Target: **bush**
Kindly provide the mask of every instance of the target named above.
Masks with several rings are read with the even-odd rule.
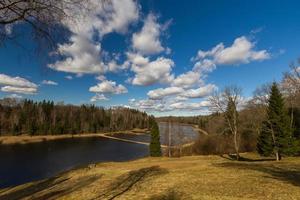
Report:
[[[204,135],[199,138],[195,143],[193,148],[193,152],[197,154],[204,155],[205,155],[218,154],[216,155],[233,153],[235,152],[234,148],[232,144],[232,139],[230,136],[214,134],[210,134],[212,135]]]

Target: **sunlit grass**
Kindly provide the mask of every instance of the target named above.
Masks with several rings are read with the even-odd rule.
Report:
[[[282,161],[278,162],[259,157],[255,154],[242,154],[246,161],[233,161],[228,158],[223,158],[219,156],[191,156],[179,158],[146,158],[135,161],[116,163],[102,163],[71,171],[55,178],[46,180],[17,187],[7,191],[0,191],[3,199],[14,199],[14,197],[19,197],[32,196],[41,198],[66,199],[148,199],[226,199],[300,199],[300,158],[284,158]]]

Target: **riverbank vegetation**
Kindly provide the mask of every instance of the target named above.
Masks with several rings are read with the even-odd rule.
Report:
[[[86,167],[66,172],[55,177],[48,179],[30,183],[11,188],[0,190],[0,199],[7,200],[22,199],[84,199],[88,200],[97,199],[202,199],[206,200],[219,199],[229,200],[254,199],[261,200],[300,199],[300,157],[287,158],[278,163],[272,161],[272,159],[259,157],[255,154],[250,153],[245,154],[241,153],[241,157],[239,162],[233,160],[229,157],[211,156],[190,156],[178,158],[171,158],[163,157],[155,158],[151,157],[129,162],[113,163],[105,163],[93,164]]]
[[[268,84],[258,87],[254,93],[252,98],[248,99],[242,96],[241,89],[235,86],[227,87],[218,93],[212,95],[210,99],[210,108],[212,114],[205,116],[177,117],[161,117],[156,120],[164,122],[190,124],[194,126],[202,136],[195,143],[192,150],[190,148],[187,152],[206,155],[211,154],[235,154],[236,158],[239,159],[239,152],[253,152],[257,151],[262,155],[275,156],[277,160],[281,160],[281,156],[291,156],[300,155],[300,79],[299,68],[292,65],[290,71],[285,73],[281,82]]]
[[[136,128],[145,129],[149,129],[149,117],[145,112],[141,112],[137,110],[121,107],[106,109],[92,105],[83,105],[79,106],[71,105],[65,105],[61,103],[54,104],[54,102],[50,101],[35,102],[31,100],[2,99],[0,102],[0,135],[15,135],[28,134],[32,136],[35,135],[52,135],[73,134],[86,133],[109,132],[131,130]]]

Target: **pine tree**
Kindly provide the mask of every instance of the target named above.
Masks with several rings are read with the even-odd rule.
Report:
[[[157,122],[153,119],[151,119],[151,134],[150,151],[150,156],[154,157],[158,157],[161,156],[162,153],[161,152],[160,140],[159,129]]]
[[[270,94],[268,102],[267,115],[267,122],[266,120],[267,125],[264,125],[258,140],[258,152],[262,155],[266,155],[270,153],[270,147],[273,151],[276,156],[276,160],[280,160],[282,155],[290,155],[293,151],[293,142],[292,131],[290,125],[290,121],[289,116],[287,112],[284,107],[284,100],[280,92],[276,83],[273,83]],[[273,144],[271,148],[269,139],[271,138]]]
[[[261,129],[260,134],[257,141],[257,152],[261,155],[265,156],[269,156],[272,155],[274,146],[273,145],[272,135],[270,125],[267,121],[263,121]]]

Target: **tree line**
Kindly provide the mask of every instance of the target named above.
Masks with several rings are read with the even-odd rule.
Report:
[[[128,108],[120,107],[111,108],[107,109],[93,105],[83,105],[79,106],[73,105],[65,105],[61,103],[56,104],[52,101],[45,101],[37,102],[30,100],[19,100],[7,98],[0,100],[0,135],[18,135],[22,134],[39,135],[47,135],[72,134],[89,133],[104,132],[128,130],[136,128],[149,128],[149,117],[145,112],[141,112],[137,110]]]

